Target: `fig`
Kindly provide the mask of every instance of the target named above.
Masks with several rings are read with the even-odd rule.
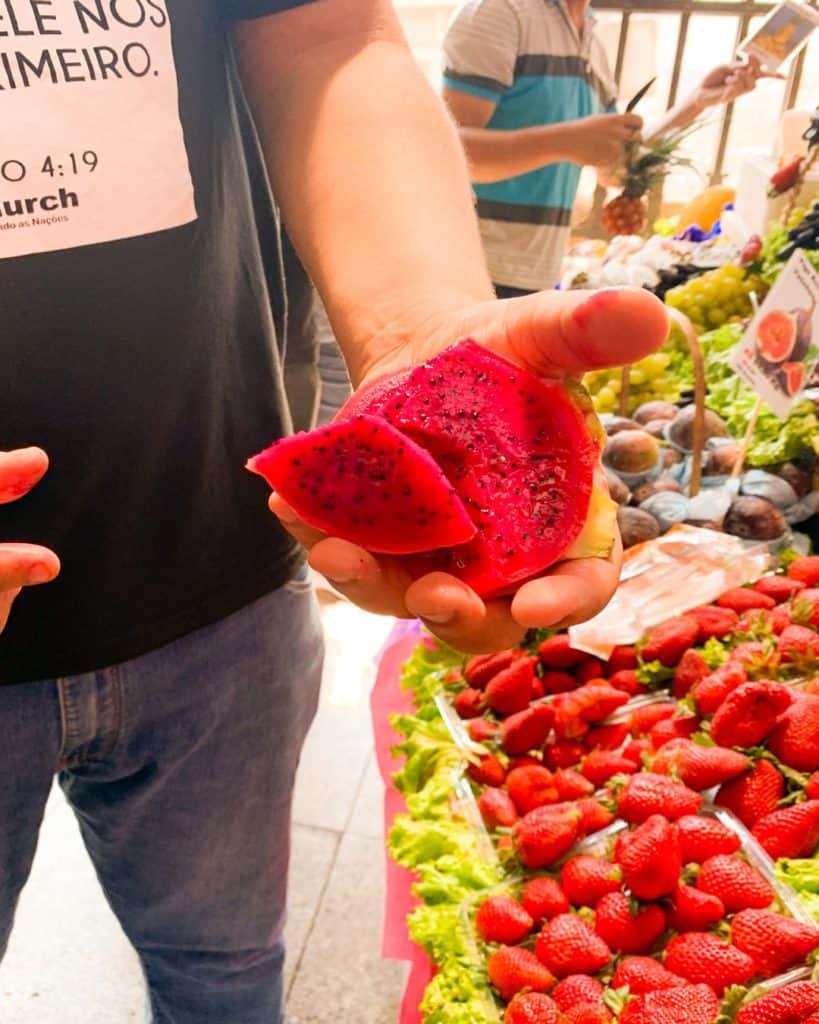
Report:
[[[668,434],[669,440],[679,448],[690,451],[693,444],[693,438],[695,414],[695,407],[693,404],[683,408],[670,424]],[[729,437],[729,432],[723,419],[711,410],[705,409],[705,440],[714,437]]]
[[[607,467],[604,467],[604,472],[609,488],[611,498],[619,505],[627,503],[631,496],[628,486],[624,482],[614,471]]]
[[[675,418],[679,411],[679,407],[672,403],[659,400],[654,400],[642,404],[636,410],[633,415],[633,419],[639,424],[646,424],[654,420],[670,420]]]
[[[628,506],[621,506],[617,515],[618,525],[621,533],[624,549],[655,538],[660,535],[660,527],[658,521],[649,513],[641,509]]]
[[[665,419],[654,419],[644,424],[643,429],[652,436],[661,441],[665,436],[665,431],[667,426],[670,421]]]
[[[793,396],[799,393],[804,383],[806,369],[804,363],[790,361],[782,364],[778,372],[778,377],[783,388],[789,396]]]
[[[603,463],[619,473],[640,474],[654,468],[658,460],[659,446],[656,439],[641,429],[621,430],[609,439],[603,453]]]
[[[707,453],[702,473],[707,476],[717,476],[730,475],[741,451],[741,444],[732,442],[711,449]]]
[[[655,494],[663,492],[669,492],[684,493],[682,487],[678,482],[666,477],[662,477],[655,480],[647,482],[636,488],[632,494],[632,504],[639,506],[647,499]]]
[[[743,539],[754,540],[773,540],[779,538],[787,529],[787,523],[782,513],[769,501],[761,497],[750,495],[741,495],[733,500],[724,521],[723,528],[726,532]]]
[[[795,316],[782,310],[775,309],[767,313],[759,322],[756,332],[756,338],[757,350],[763,361],[772,364],[777,364],[788,358],[794,347],[798,334],[797,321]]]
[[[748,471],[741,479],[740,494],[757,496],[767,500],[780,509],[785,509],[796,503],[798,499],[794,490],[788,482],[780,477],[764,471],[756,469]]]
[[[777,475],[790,484],[798,498],[806,496],[812,490],[812,481],[811,474],[793,462],[789,462],[783,464],[778,470]]]
[[[640,425],[635,420],[620,416],[612,416],[604,422],[604,428],[608,436],[612,436],[624,430],[629,430],[640,429]]]

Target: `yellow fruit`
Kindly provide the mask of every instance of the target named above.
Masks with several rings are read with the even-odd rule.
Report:
[[[680,213],[679,223],[682,230],[692,225],[695,225],[708,232],[712,226],[720,217],[724,206],[735,200],[735,190],[725,186],[717,185],[708,187],[695,197]]]

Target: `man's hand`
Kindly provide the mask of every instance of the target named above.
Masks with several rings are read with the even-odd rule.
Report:
[[[48,582],[57,576],[60,566],[57,556],[47,548],[38,545],[19,543],[0,543],[0,633],[4,629],[14,600],[24,586]],[[0,453],[0,505],[23,497],[41,478],[49,467],[46,453],[36,447]]]
[[[641,117],[632,113],[627,114],[606,114],[594,115],[578,120],[566,122],[560,125],[560,130],[565,138],[565,145],[572,161],[583,166],[606,168],[621,164],[624,158],[626,143],[640,141],[643,122]]]
[[[558,627],[585,620],[605,606],[618,583],[620,563],[619,542],[609,559],[578,559],[557,565],[541,578],[522,585],[514,596],[483,601],[466,585],[448,574],[434,573],[413,582],[397,558],[374,555],[344,540],[331,538],[301,522],[286,504],[273,494],[269,505],[287,530],[309,550],[311,566],[354,602],[369,611],[401,617],[419,617],[443,640],[464,651],[494,650],[516,643],[528,627]],[[614,289],[595,292],[548,292],[511,300],[479,303],[430,324],[424,335],[384,351],[378,361],[367,366],[362,383],[422,362],[460,338],[470,336],[541,377],[578,376],[588,370],[635,361],[655,350],[667,337],[668,323],[663,304],[643,290]]]
[[[737,62],[718,66],[709,72],[695,90],[690,101],[701,109],[730,102],[753,90],[760,78],[771,77],[782,78],[783,76],[765,71],[757,58],[752,56],[745,62]]]

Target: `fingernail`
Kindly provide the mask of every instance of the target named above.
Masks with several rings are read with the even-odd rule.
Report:
[[[29,583],[36,584],[47,582],[52,578],[53,574],[45,564],[41,563],[37,563],[30,568],[27,578]]]
[[[455,613],[451,611],[444,612],[437,612],[429,614],[417,613],[419,618],[426,622],[436,625],[444,625],[451,622],[455,617]]]

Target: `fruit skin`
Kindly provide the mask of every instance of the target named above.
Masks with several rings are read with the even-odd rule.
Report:
[[[621,892],[612,892],[603,897],[597,905],[595,915],[595,930],[613,952],[623,954],[644,954],[649,952],[666,929],[666,914],[658,904],[651,904],[638,908],[632,907],[632,902],[626,894]]]
[[[615,848],[614,859],[622,868],[624,882],[634,896],[642,900],[656,900],[673,892],[677,885],[682,866],[682,855],[678,828],[660,815],[652,815],[632,832],[619,836]]]
[[[528,751],[542,747],[551,730],[554,718],[554,714],[549,704],[537,704],[508,717],[501,723],[501,746],[510,755],[522,754]]]
[[[557,983],[552,993],[552,997],[561,1010],[566,1011],[581,1005],[603,1005],[603,998],[604,990],[602,984],[594,978],[584,974],[573,974],[567,976]]]
[[[542,992],[527,992],[516,994],[507,1007],[504,1017],[504,1024],[558,1024],[560,1014],[557,1006],[549,996]]]
[[[564,893],[571,904],[577,907],[594,907],[605,895],[618,891],[622,883],[622,873],[618,866],[596,857],[579,855],[567,861],[561,869],[561,883]]]
[[[680,885],[671,896],[671,907],[668,917],[669,927],[679,932],[708,930],[723,919],[725,915],[725,908],[721,900],[717,897],[691,886]]]
[[[645,759],[654,749],[650,739],[644,738],[633,739],[622,749],[622,755],[635,763],[640,770],[644,767]]]
[[[797,333],[796,324],[794,318],[783,310],[774,309],[761,318],[757,327],[757,350],[764,360],[769,363],[780,363],[791,354],[796,340]]]
[[[693,648],[684,653],[675,671],[672,690],[674,697],[679,700],[685,697],[694,686],[710,674],[711,669],[699,653]]]
[[[645,229],[647,221],[647,209],[645,201],[642,197],[630,197],[625,194],[621,194],[604,205],[600,212],[600,224],[603,230],[610,236],[640,234]]]
[[[704,862],[697,877],[696,888],[716,896],[721,900],[728,914],[748,908],[767,909],[776,897],[774,891],[767,881],[755,868],[733,855],[718,855]]]
[[[607,666],[609,678],[617,672],[624,670],[629,670],[636,669],[638,665],[638,660],[636,650],[633,645],[619,645],[614,648],[609,656]]]
[[[819,660],[819,633],[808,627],[800,625],[793,624],[786,627],[780,635],[777,646],[783,662],[794,661],[801,657],[813,658]]]
[[[467,687],[458,692],[453,702],[454,709],[461,719],[466,720],[477,718],[482,714],[483,695],[480,690],[471,687]]]
[[[649,735],[652,749],[655,751],[674,739],[691,737],[700,727],[700,721],[695,715],[687,716],[679,716],[675,715],[656,724],[650,731]]]
[[[644,772],[633,776],[628,780],[618,799],[618,811],[621,817],[631,823],[640,824],[652,816],[658,814],[670,819],[675,819],[688,814],[695,814],[702,805],[703,797],[681,783],[664,776],[651,772]]]
[[[665,719],[673,717],[677,710],[676,705],[672,702],[662,702],[643,706],[634,710],[629,720],[630,730],[633,736],[646,735],[657,724]]]
[[[569,900],[558,882],[551,878],[543,877],[534,879],[528,883],[523,892],[521,901],[524,908],[537,925],[569,910]]]
[[[716,794],[715,803],[730,810],[748,828],[752,828],[756,822],[776,809],[779,801],[784,795],[784,778],[774,765],[763,759],[759,759],[750,771],[722,785]]]
[[[770,609],[774,607],[776,602],[773,598],[752,589],[743,587],[736,587],[725,592],[715,601],[719,607],[728,608],[740,613],[753,609]]]
[[[785,711],[777,726],[767,739],[767,747],[779,760],[788,766],[802,772],[812,772],[819,768],[819,696],[806,695]]]
[[[538,655],[542,663],[549,669],[564,670],[580,664],[587,656],[584,652],[573,649],[570,645],[568,634],[563,633],[548,638],[541,642],[538,648]]]
[[[534,926],[533,919],[518,901],[509,896],[500,895],[490,897],[481,904],[476,913],[475,926],[484,941],[513,945],[519,943],[530,933]]]
[[[742,684],[730,693],[716,710],[710,725],[710,737],[719,745],[727,747],[753,747],[763,741],[774,729],[780,716],[791,703],[792,697],[790,690],[782,684],[767,680],[759,680]]]
[[[773,173],[770,179],[770,183],[769,196],[776,196],[794,187],[799,177],[803,160],[802,156],[797,156],[781,166]]]
[[[815,771],[809,778],[805,787],[805,793],[808,800],[819,800],[819,771]]]
[[[687,617],[693,618],[697,621],[699,628],[697,643],[702,644],[712,637],[720,639],[725,637],[736,628],[738,620],[737,612],[729,608],[708,605],[695,608],[685,613]]]
[[[814,799],[801,802],[774,811],[757,821],[751,832],[759,843],[774,860],[783,857],[794,858],[811,857],[819,844],[819,800]]]
[[[582,814],[575,804],[561,804],[559,805],[539,807],[525,815],[514,827],[517,854],[524,866],[531,868],[546,867],[568,851],[575,841],[579,838]]]
[[[565,740],[550,741],[544,748],[544,765],[553,771],[562,768],[570,768],[580,763],[586,752],[585,748],[581,743]]]
[[[560,769],[554,773],[554,783],[560,801],[568,801],[590,796],[594,791],[594,784],[584,777],[581,773],[571,769]]]
[[[610,1024],[613,1020],[611,1012],[603,1005],[596,1005],[586,1004],[573,1007],[563,1013],[559,1019],[558,1024]]]
[[[549,804],[557,804],[558,796],[554,783],[552,773],[547,769],[538,765],[526,765],[514,769],[509,772],[506,779],[506,786],[508,793],[521,815],[525,815],[536,808]]]
[[[807,1016],[819,1006],[819,982],[807,981],[798,981],[766,994],[738,1011],[735,1020],[736,1024],[803,1024]]]
[[[611,987],[617,989],[628,986],[631,995],[640,995],[649,992],[681,987],[687,984],[686,980],[670,972],[658,961],[646,956],[630,956],[619,962],[612,978]]]
[[[617,751],[629,735],[628,725],[624,721],[607,725],[598,726],[590,730],[585,739],[586,746],[593,752],[596,747],[605,752]]]
[[[499,826],[504,827],[511,827],[518,819],[518,812],[513,802],[506,791],[495,787],[488,787],[483,791],[478,799],[478,806],[483,819],[488,828],[493,829]]]
[[[635,695],[647,692],[647,687],[639,681],[636,670],[630,668],[628,669],[621,669],[611,674],[608,680],[610,685],[631,695]]]
[[[644,662],[659,660],[665,667],[673,667],[679,662],[686,650],[694,645],[700,629],[695,619],[679,616],[661,624],[650,631],[641,652],[641,656]]]
[[[668,970],[685,978],[695,984],[706,984],[720,994],[731,985],[747,983],[757,972],[756,965],[750,956],[711,933],[701,932],[688,932],[672,938],[666,946],[664,963]]]
[[[477,743],[483,743],[489,740],[495,739],[497,734],[497,728],[495,724],[484,718],[476,718],[469,720],[467,731],[471,739]]]
[[[631,774],[637,771],[637,766],[630,760],[613,750],[599,750],[591,752],[584,760],[581,769],[582,774],[597,787],[601,786],[616,774]]]
[[[557,916],[544,926],[537,939],[535,949],[536,956],[558,979],[581,973],[594,974],[608,964],[611,958],[611,952],[606,944],[583,919],[570,913]]]
[[[464,677],[469,686],[483,690],[494,675],[510,666],[514,660],[523,653],[516,649],[508,649],[497,653],[477,655],[472,657],[466,662],[463,672]]]
[[[494,675],[487,685],[485,691],[485,699],[488,706],[498,713],[504,715],[509,715],[525,710],[532,698],[532,688],[535,676],[534,670],[537,659],[530,657],[518,658],[507,668]]]
[[[541,681],[545,694],[554,694],[566,692],[576,689],[579,684],[573,675],[563,671],[547,670],[541,678]]]
[[[746,909],[738,913],[733,919],[731,925],[731,941],[739,949],[751,956],[764,975],[771,977],[801,963],[819,944],[819,927],[798,921],[781,914],[765,910]]]
[[[615,820],[615,814],[592,796],[577,801],[576,806],[581,815],[581,834],[586,836],[605,828]]]
[[[746,770],[750,764],[748,757],[735,751],[722,747],[709,747],[698,744],[688,739],[680,738],[665,744],[657,753],[652,763],[652,770],[661,774],[669,774],[678,778],[695,791],[703,791],[722,783]]]
[[[487,973],[490,980],[504,1000],[509,1001],[520,991],[525,988],[538,992],[546,992],[554,983],[554,977],[541,961],[531,952],[519,946],[504,946],[490,954],[487,963]]]
[[[730,661],[726,664],[721,666],[692,686],[691,694],[700,714],[705,715],[713,714],[729,694],[747,680],[747,673],[742,665]]]
[[[619,1017],[619,1024],[715,1024],[719,1011],[719,1000],[714,990],[705,984],[689,985],[649,992],[631,999]]]
[[[805,588],[806,584],[802,581],[781,575],[764,576],[755,582],[753,589],[760,593],[765,594],[775,600],[777,604],[786,601],[794,594]]]
[[[741,849],[741,841],[737,833],[716,819],[698,815],[685,815],[676,822],[679,829],[682,854],[684,863],[701,863],[713,856],[733,853]]]
[[[588,682],[593,679],[598,680],[604,678],[604,671],[603,664],[600,660],[588,655],[584,655],[582,659],[574,668],[574,677],[582,684]]]
[[[819,586],[819,555],[813,555],[811,556],[800,556],[793,560],[788,569],[788,576],[792,579],[805,583],[809,587],[815,587]]]
[[[487,754],[480,757],[478,763],[471,762],[467,770],[469,777],[476,783],[493,787],[501,787],[506,777],[506,770],[498,759],[493,754]]]

